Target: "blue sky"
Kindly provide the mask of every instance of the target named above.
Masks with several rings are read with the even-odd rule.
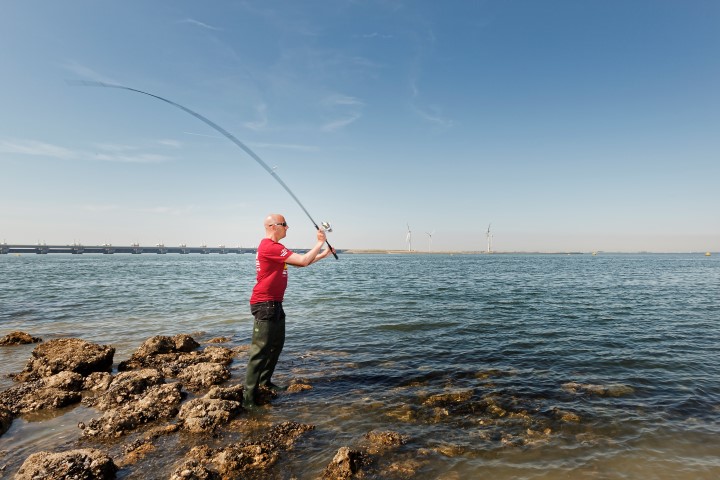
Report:
[[[719,251],[720,243],[720,1],[582,1],[342,1],[4,1],[0,16],[0,239],[10,243],[86,244],[257,245],[266,213],[283,212],[292,226],[285,244],[296,248],[309,247],[315,239],[311,222],[276,181],[239,148],[190,115],[155,99],[123,90],[74,86],[67,81],[90,80],[124,85],[168,98],[200,113],[232,133],[264,159],[293,190],[317,222],[328,221],[335,227],[330,239],[337,248],[405,249],[408,223],[416,250],[485,250],[487,225],[491,223],[496,251]]]

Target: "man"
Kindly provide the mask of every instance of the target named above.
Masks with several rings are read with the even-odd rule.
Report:
[[[272,383],[271,378],[283,347],[285,338],[285,315],[282,304],[288,280],[288,272],[287,265],[305,267],[331,254],[331,248],[321,249],[327,237],[323,230],[317,230],[317,242],[313,248],[303,255],[292,252],[279,242],[287,235],[288,225],[284,217],[278,214],[270,214],[264,221],[266,235],[258,247],[256,260],[257,282],[250,297],[251,311],[255,319],[253,334],[246,374],[243,399],[243,407],[249,410],[256,407],[257,388],[262,386],[275,390],[283,389]]]

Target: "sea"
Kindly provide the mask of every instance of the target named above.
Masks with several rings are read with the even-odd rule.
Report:
[[[266,478],[318,479],[341,447],[366,448],[368,432],[391,431],[402,435],[403,443],[378,454],[364,478],[465,479],[720,479],[720,255],[695,254],[344,254],[337,261],[330,257],[307,268],[291,269],[285,304],[288,337],[273,381],[281,384],[304,383],[313,389],[281,394],[257,415],[269,425],[290,420],[316,426],[283,453]],[[248,303],[255,272],[253,254],[0,255],[0,337],[18,329],[47,341],[68,336],[115,347],[115,368],[151,336],[187,333],[203,345],[212,338],[226,337],[228,348],[249,345],[253,321]],[[80,405],[18,417],[0,438],[0,477],[11,478],[29,455],[41,451],[57,452],[82,447],[97,447],[121,458],[123,446],[141,434],[105,444],[82,439],[78,423],[101,415],[91,408]],[[170,478],[194,441],[172,435],[159,439],[154,451],[118,470],[118,478]],[[0,391],[15,384],[7,375],[23,369],[36,345],[0,347]],[[201,441],[213,447],[244,439],[230,426]],[[228,384],[243,383],[246,356],[234,359]]]

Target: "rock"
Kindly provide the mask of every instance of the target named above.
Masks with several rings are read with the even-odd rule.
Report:
[[[218,363],[200,363],[195,365],[191,365],[186,368],[178,375],[178,379],[182,380],[187,388],[191,390],[198,390],[207,388],[227,381],[230,377],[230,372],[226,367]]]
[[[33,350],[31,359],[22,372],[13,377],[19,381],[29,381],[53,375],[63,371],[71,371],[86,376],[94,372],[107,372],[111,370],[115,349],[110,346],[93,344],[80,339],[70,338],[64,338],[49,341],[38,346]]]
[[[260,443],[243,443],[241,444],[234,444],[220,450],[220,452],[212,458],[212,462],[216,465],[219,473],[223,478],[244,478],[248,475],[252,475],[252,472],[258,472],[267,470],[277,462],[279,458],[279,452],[273,449],[271,445]]]
[[[17,345],[35,343],[43,342],[39,337],[33,337],[25,332],[15,331],[1,338],[0,339],[0,346]]]
[[[367,448],[372,454],[388,448],[404,445],[407,441],[406,437],[396,432],[390,431],[371,431],[365,435],[365,439],[371,445]]]
[[[143,368],[155,368],[161,371],[165,376],[176,377],[180,375],[190,366],[206,363],[215,363],[223,365],[229,365],[235,355],[234,351],[226,347],[208,346],[202,351],[192,351],[199,346],[189,335],[178,335],[174,337],[158,336],[148,339],[133,354],[129,360],[121,362],[117,368],[121,371],[125,371]]]
[[[170,480],[218,480],[221,478],[218,473],[200,464],[198,460],[191,459],[191,460],[186,461],[177,468],[175,470],[171,475]]]
[[[276,464],[282,452],[292,447],[299,436],[308,431],[312,430],[315,426],[290,422],[285,422],[271,428],[269,432],[257,441],[234,443],[219,449],[213,449],[207,446],[193,447],[188,456],[192,458],[179,466],[174,472],[171,478],[175,479],[194,478],[208,479],[225,478],[269,478],[267,471]]]
[[[243,398],[243,385],[235,385],[230,387],[224,387],[214,386],[206,393],[205,398],[228,400],[232,400],[241,402]]]
[[[440,394],[433,395],[427,398],[423,403],[424,406],[446,406],[450,404],[455,404],[467,402],[472,398],[475,391],[471,390]]]
[[[350,479],[359,472],[366,461],[366,454],[358,450],[353,450],[348,447],[341,447],[336,454],[330,463],[323,472],[322,478],[327,480],[344,479]]]
[[[227,337],[217,337],[212,339],[211,339],[206,343],[226,343],[231,341],[231,339]]]
[[[47,410],[61,408],[79,402],[81,398],[81,392],[83,385],[83,378],[79,374],[65,370],[59,374],[29,382],[25,382],[10,388],[0,393],[0,405],[16,415],[41,410]]]
[[[584,393],[606,397],[617,397],[634,394],[634,390],[632,387],[621,384],[601,385],[589,384],[585,384],[574,382],[570,382],[562,385],[563,389],[571,393]]]
[[[240,401],[203,398],[196,398],[182,405],[178,416],[182,423],[182,429],[195,433],[206,432],[212,432],[219,426],[228,422],[242,410]]]
[[[152,421],[163,419],[167,420],[176,416],[178,412],[178,407],[183,397],[180,383],[153,385],[141,394],[135,397],[130,401],[107,411],[99,418],[91,420],[87,425],[83,424],[78,425],[83,431],[83,437],[102,437],[106,438],[119,437]]]
[[[110,386],[113,380],[112,374],[105,372],[92,372],[89,376],[85,377],[83,386],[83,390],[98,391],[103,391],[107,390]]]
[[[70,479],[97,480],[112,479],[116,478],[117,467],[111,458],[101,451],[94,449],[79,449],[60,453],[40,452],[30,455],[25,461],[15,476],[15,480],[66,480]]]
[[[9,428],[12,423],[14,416],[12,412],[0,406],[0,436],[2,436]]]
[[[165,378],[157,369],[143,369],[138,371],[122,372],[113,378],[109,386],[104,393],[96,397],[87,397],[83,400],[83,404],[94,407],[102,411],[106,411],[116,407],[136,398],[136,396],[146,391],[149,387],[165,383]]]
[[[299,383],[297,383],[289,386],[287,390],[288,393],[298,393],[306,390],[310,390],[313,388],[311,385]]]

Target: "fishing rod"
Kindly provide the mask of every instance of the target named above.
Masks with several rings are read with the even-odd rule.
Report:
[[[273,177],[284,188],[300,207],[313,224],[317,231],[321,229],[298,198],[270,166],[266,163],[252,150],[232,134],[217,124],[200,114],[182,105],[157,95],[140,90],[120,85],[94,81],[80,81],[72,83],[77,85],[84,86],[111,88],[121,89],[146,95],[155,98],[178,108],[195,117],[220,133],[239,147],[251,157]],[[337,261],[338,257],[333,248],[326,239],[326,244]],[[328,223],[324,222],[321,224],[326,232],[332,231]]]

